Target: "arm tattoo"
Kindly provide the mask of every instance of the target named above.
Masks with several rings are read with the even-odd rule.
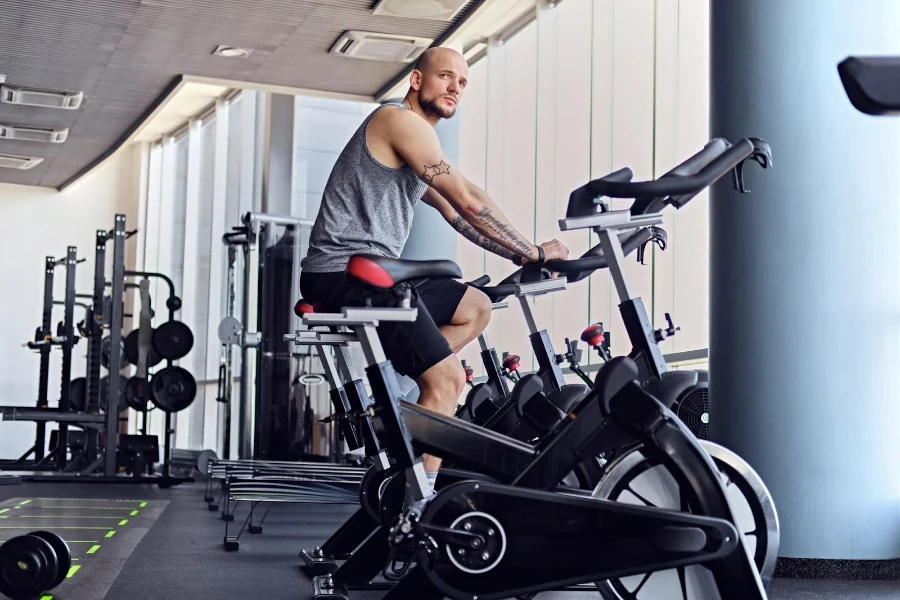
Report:
[[[438,165],[430,166],[426,165],[422,176],[421,177],[429,186],[437,176],[444,173],[449,174],[450,170],[450,165],[441,161]]]
[[[522,239],[516,233],[510,226],[501,222],[494,216],[488,207],[484,207],[478,214],[478,217],[485,226],[495,232],[504,240],[508,242],[521,251],[523,256],[530,257],[531,255],[532,244]]]
[[[477,245],[489,251],[506,259],[511,260],[517,255],[512,252],[480,234],[467,222],[462,217],[458,215],[451,225],[462,235]]]

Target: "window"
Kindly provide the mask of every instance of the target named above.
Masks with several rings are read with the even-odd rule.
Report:
[[[536,20],[503,42],[491,41],[485,57],[470,67],[470,84],[460,110],[461,147],[460,168],[475,184],[482,186],[518,229],[538,242],[559,237],[576,257],[599,241],[592,233],[558,231],[558,219],[565,215],[569,193],[586,182],[628,165],[638,180],[657,177],[701,148],[708,139],[708,5],[701,0],[675,0],[663,3],[646,0],[566,0],[556,5],[536,9]],[[667,210],[665,224],[669,245],[665,252],[648,249],[644,266],[631,257],[626,260],[625,275],[658,327],[665,322],[664,313],[671,313],[681,331],[662,345],[665,353],[702,349],[708,345],[708,287],[707,194],[702,194],[681,211]],[[575,338],[592,322],[602,322],[610,334],[614,355],[628,354],[630,347],[608,272],[599,270],[588,280],[571,284],[567,290],[536,299],[534,312],[538,326],[547,329],[556,349],[562,348],[565,337]],[[527,329],[517,305],[493,315],[487,334],[497,350],[518,352],[528,366]],[[513,264],[460,242],[457,258],[467,279],[487,272],[495,282],[515,269]],[[465,349],[462,356],[480,372],[478,346]],[[630,200],[612,200],[612,208],[625,208]]]

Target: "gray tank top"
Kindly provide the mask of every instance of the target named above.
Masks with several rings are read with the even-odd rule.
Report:
[[[326,184],[319,211],[310,235],[308,253],[301,263],[301,270],[319,273],[343,271],[351,256],[360,252],[394,258],[399,258],[409,235],[415,206],[428,187],[408,165],[398,168],[390,168],[377,161],[370,153],[366,141],[366,129],[373,116],[385,106],[399,106],[406,108],[404,104],[390,103],[378,108],[369,115],[354,134],[338,158]]]

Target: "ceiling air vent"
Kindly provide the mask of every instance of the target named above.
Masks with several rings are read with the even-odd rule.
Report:
[[[50,129],[45,129],[28,127],[24,127],[0,124],[0,139],[52,143],[62,143],[66,141],[69,132],[68,128]]]
[[[68,92],[41,90],[5,85],[0,85],[0,102],[14,104],[72,110],[80,108],[83,98],[83,92]]]
[[[426,49],[432,44],[433,39],[394,35],[359,31],[346,31],[332,47],[329,52],[352,58],[390,62],[412,62]]]
[[[386,16],[447,21],[451,21],[469,1],[467,0],[380,0],[373,10],[372,14]]]
[[[7,168],[23,170],[31,169],[42,162],[44,158],[4,154],[0,154],[0,168]]]

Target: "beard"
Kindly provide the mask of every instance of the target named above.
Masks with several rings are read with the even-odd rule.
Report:
[[[437,104],[440,97],[436,99],[428,99],[419,97],[419,106],[430,116],[446,119],[452,118],[455,114],[457,106],[456,104],[449,108]]]

